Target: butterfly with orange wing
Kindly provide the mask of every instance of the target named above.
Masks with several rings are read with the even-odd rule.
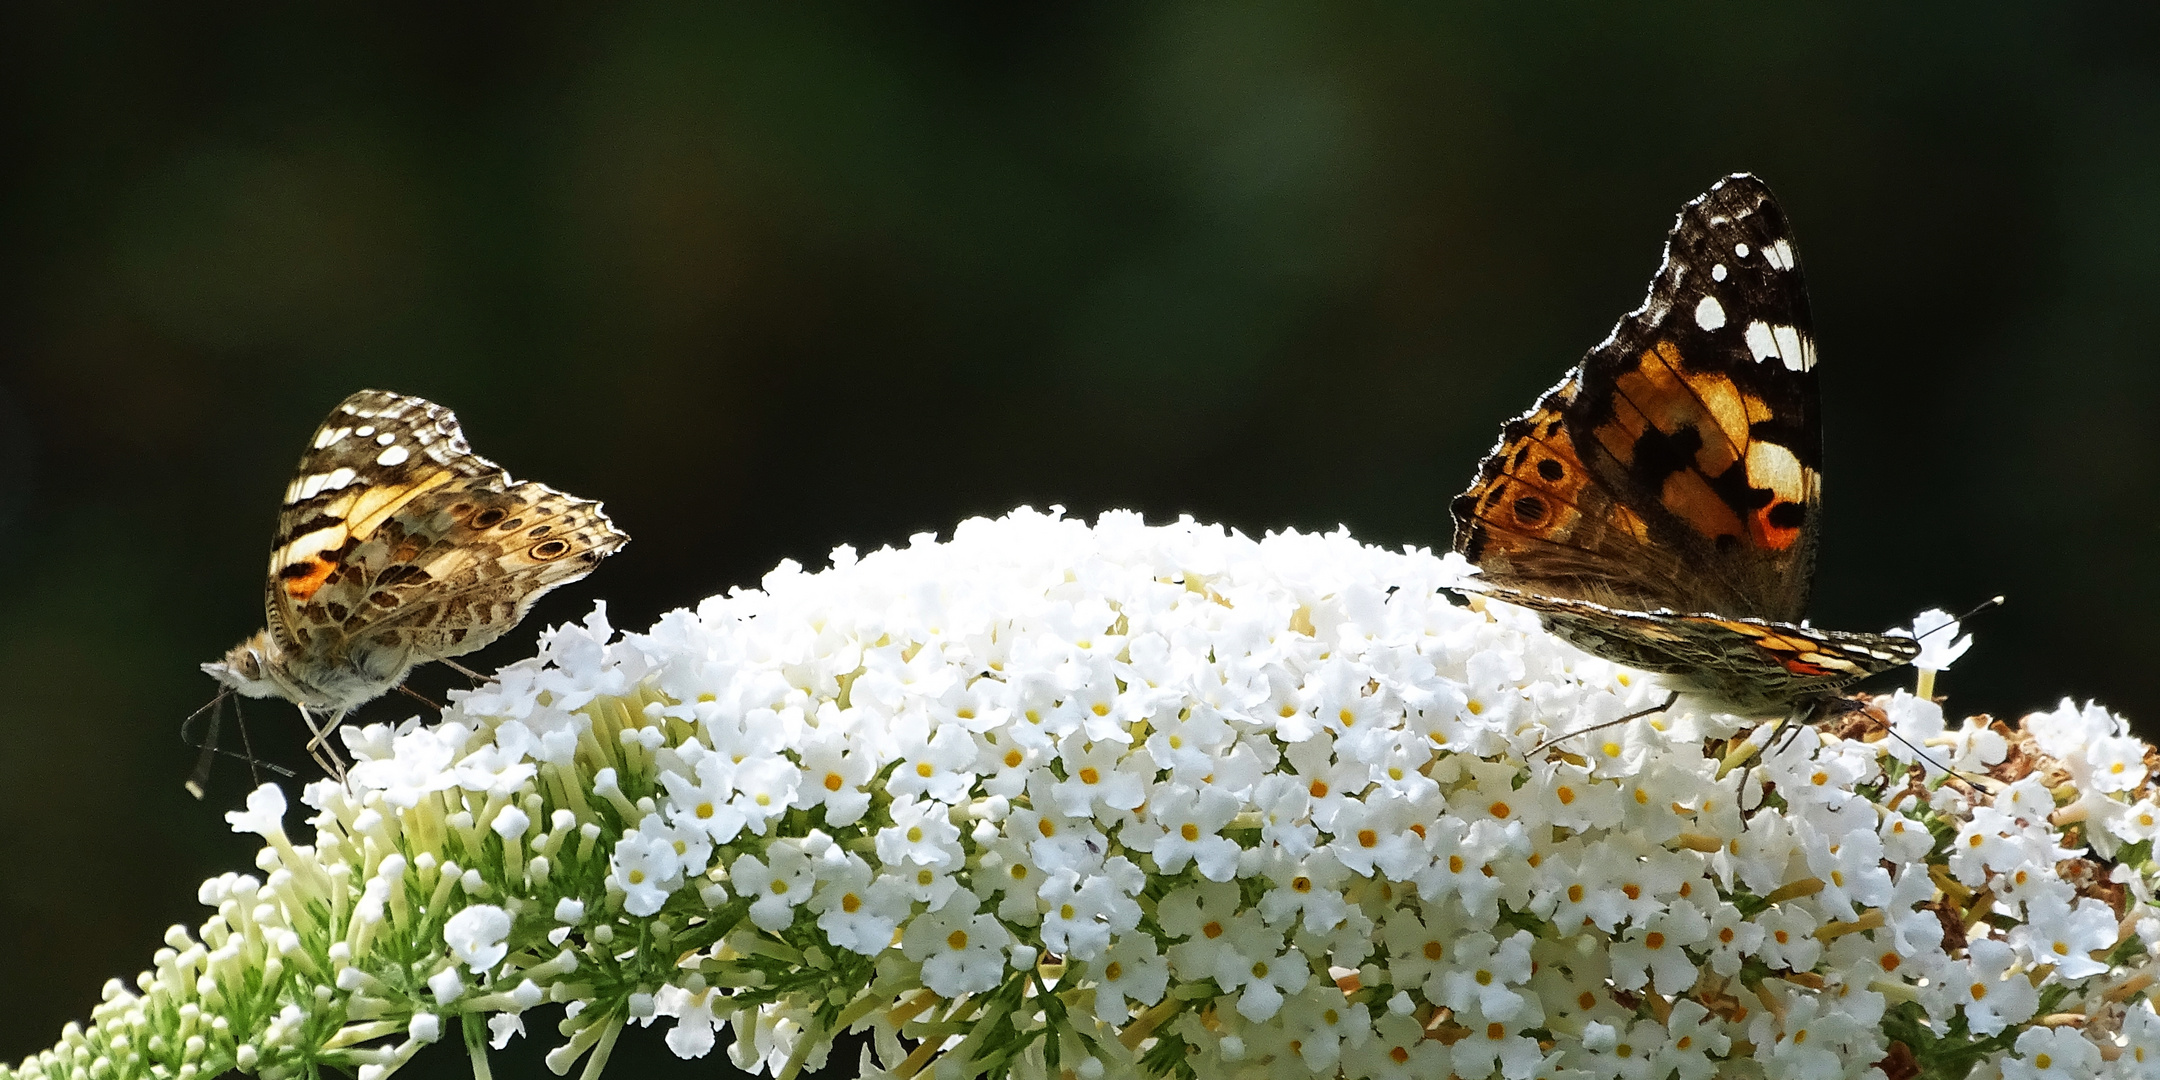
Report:
[[[266,627],[202,669],[242,697],[285,699],[298,707],[312,734],[309,748],[331,773],[340,767],[323,742],[351,709],[400,685],[413,666],[478,650],[517,624],[539,596],[583,577],[629,540],[595,503],[532,481],[515,481],[496,464],[472,452],[452,411],[418,397],[365,389],[343,400],[318,427],[284,495],[266,588]],[[189,787],[199,793],[208,753]]]
[[[1821,441],[1815,349],[1804,279],[1786,217],[1765,184],[1749,174],[1733,174],[1681,209],[1646,299],[1528,412],[1507,423],[1469,488],[1452,502],[1456,550],[1481,568],[1480,579],[1460,589],[1536,611],[1549,630],[1600,658],[1665,675],[1676,689],[1700,694],[1739,716],[1817,719],[1842,707],[1845,686],[1912,661],[1920,649],[1912,637],[1823,630],[1804,625],[1819,525]]]

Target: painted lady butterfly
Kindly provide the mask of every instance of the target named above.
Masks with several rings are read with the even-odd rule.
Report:
[[[1815,719],[1839,708],[1844,686],[1909,662],[1919,653],[1913,638],[1815,629],[1803,624],[1818,532],[1821,446],[1816,361],[1805,283],[1785,216],[1761,180],[1736,173],[1681,209],[1647,298],[1527,413],[1507,423],[1468,490],[1454,500],[1455,549],[1482,569],[1481,581],[1461,589],[1534,610],[1550,630],[1597,656],[1668,676],[1675,687],[1704,695],[1741,716]]]
[[[281,698],[297,705],[311,732],[310,749],[333,775],[342,769],[323,742],[350,710],[399,686],[415,665],[479,650],[516,625],[539,596],[585,576],[628,541],[594,501],[578,499],[538,483],[513,481],[500,467],[472,452],[450,410],[417,397],[365,389],[340,403],[316,431],[286,491],[269,566],[266,628],[202,669],[234,691],[252,698]]]

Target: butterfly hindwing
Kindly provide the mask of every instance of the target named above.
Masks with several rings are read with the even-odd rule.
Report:
[[[1835,631],[1755,620],[1680,614],[1669,611],[1633,611],[1502,587],[1480,589],[1484,596],[1535,611],[1552,631],[1593,654],[1634,667],[1671,676],[1676,685],[1711,694],[1727,708],[1742,714],[1773,714],[1796,702],[1913,661],[1920,645],[1909,637]]]
[[[350,628],[352,634],[408,644],[426,658],[452,657],[481,648],[521,620],[534,601],[552,589],[583,577],[624,542],[595,501],[574,498],[539,483],[526,482],[502,488],[473,482],[431,496],[434,506],[419,508],[421,530],[442,519],[451,523],[440,537],[407,558],[395,558],[379,573],[371,619]]]

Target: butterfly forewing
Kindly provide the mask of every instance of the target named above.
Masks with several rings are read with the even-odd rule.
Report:
[[[1627,608],[1664,607],[1678,578],[1686,578],[1702,609],[1773,619],[1796,619],[1805,608],[1818,504],[1819,426],[1806,292],[1788,226],[1766,187],[1752,177],[1733,176],[1682,210],[1646,301],[1529,413],[1508,425],[1468,491],[1456,500],[1457,546],[1496,581]]]
[[[1597,656],[1668,675],[1742,713],[1770,714],[1825,697],[1862,677],[1909,662],[1918,650],[1912,639],[1818,630],[1801,625],[1811,581],[1820,494],[1819,400],[1807,294],[1788,223],[1765,184],[1751,176],[1735,174],[1682,209],[1646,299],[1527,413],[1508,423],[1467,490],[1452,503],[1456,549],[1481,568],[1483,585],[1464,588],[1537,611],[1547,627]]]

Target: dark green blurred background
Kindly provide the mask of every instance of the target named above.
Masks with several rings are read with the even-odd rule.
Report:
[[[2149,722],[2160,713],[2151,655],[2160,630],[2160,45],[2153,6],[1630,5],[1620,9],[1216,6],[858,5],[733,10],[519,5],[74,4],[11,5],[0,18],[0,231],[0,561],[0,725],[0,1059],[46,1046],[109,977],[141,969],[167,923],[200,921],[196,883],[250,858],[219,817],[245,790],[244,770],[223,770],[208,804],[186,799],[177,723],[213,691],[196,668],[260,624],[260,576],[277,497],[311,427],[346,392],[378,385],[452,405],[482,454],[607,506],[636,541],[590,580],[553,596],[481,666],[528,651],[535,631],[605,598],[623,627],[845,542],[869,548],[1022,503],[1193,514],[1247,530],[1348,526],[1369,542],[1447,546],[1447,507],[1497,430],[1639,301],[1676,208],[1729,170],[1763,173],[1794,220],[1814,291],[1831,477],[1815,619],[1870,630],[2003,591],[2012,599],[1942,685],[1954,709],[2012,716],[2077,693]],[[298,765],[289,713],[255,708],[257,737]],[[623,1056],[664,1060],[656,1033],[632,1033]],[[443,1048],[413,1074],[460,1075],[463,1058]],[[401,719],[413,703],[391,698],[364,717]],[[653,1073],[713,1075],[715,1060]]]

